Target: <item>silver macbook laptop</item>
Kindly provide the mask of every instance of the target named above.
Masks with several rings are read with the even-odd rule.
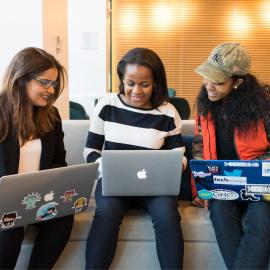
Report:
[[[183,152],[176,150],[104,150],[102,153],[102,194],[105,196],[149,196],[172,195],[178,195],[180,190],[182,166]]]
[[[97,173],[98,163],[89,163],[40,171],[28,173],[5,176],[0,179],[0,230],[5,230],[7,229],[39,222],[80,212],[86,210]]]

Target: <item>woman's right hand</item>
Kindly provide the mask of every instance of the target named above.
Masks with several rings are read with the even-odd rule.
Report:
[[[197,195],[193,200],[192,203],[194,206],[201,207],[207,210],[208,210],[208,206],[209,202],[208,200],[204,200],[200,199]]]

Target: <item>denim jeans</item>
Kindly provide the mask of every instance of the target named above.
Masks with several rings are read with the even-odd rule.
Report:
[[[117,243],[119,227],[121,225],[124,214],[133,206],[141,206],[147,210],[151,216],[155,231],[157,255],[162,269],[182,269],[183,261],[183,253],[184,249],[182,233],[180,225],[180,217],[178,211],[178,202],[176,196],[162,196],[140,197],[108,197],[102,196],[101,187],[101,179],[96,186],[96,209],[94,218],[87,241],[86,248],[86,269],[108,269],[112,261],[115,254]]]
[[[210,211],[210,216],[215,232],[217,241],[223,258],[228,269],[268,269],[268,265],[270,253],[270,202],[252,202],[248,203],[233,201],[211,200],[209,205]]]

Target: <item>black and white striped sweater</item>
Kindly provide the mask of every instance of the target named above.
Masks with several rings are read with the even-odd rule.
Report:
[[[159,149],[178,149],[184,152],[184,146],[181,134],[181,120],[179,115],[175,108],[169,103],[165,103],[154,109],[144,109],[132,107],[124,103],[119,94],[112,93],[107,95],[99,101],[94,110],[88,135],[84,151],[84,157],[87,162],[100,162],[101,152],[103,148],[109,150],[127,150],[132,149],[136,150]]]

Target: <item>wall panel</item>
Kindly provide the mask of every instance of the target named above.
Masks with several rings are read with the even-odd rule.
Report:
[[[165,64],[168,80],[168,86],[176,90],[177,95],[188,99],[192,108],[192,119],[194,116],[194,104],[202,79],[193,71],[199,64],[206,59],[213,47],[222,42],[235,41],[242,43],[250,51],[252,58],[252,72],[265,82],[270,82],[270,1],[254,0],[166,0],[161,1],[155,0],[112,0],[112,91],[117,91],[119,83],[117,79],[116,65],[123,54],[130,49],[138,46],[151,48],[159,54]]]

